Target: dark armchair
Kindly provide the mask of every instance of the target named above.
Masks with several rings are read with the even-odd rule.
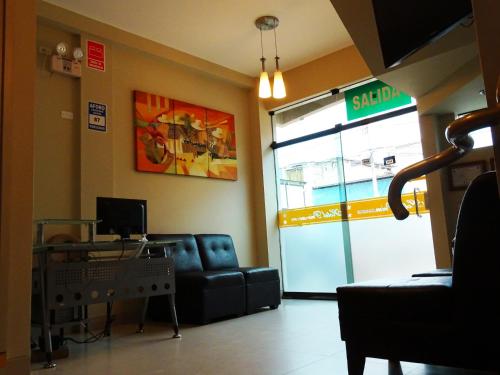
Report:
[[[337,288],[341,336],[346,345],[349,375],[363,375],[365,357],[389,359],[393,364],[398,361],[405,361],[481,370],[500,371],[500,298],[500,205],[495,172],[488,172],[476,178],[467,189],[461,205],[456,231],[456,238],[452,276],[424,277],[411,277],[407,279],[360,283]]]
[[[239,316],[245,314],[245,279],[241,272],[229,270],[204,270],[200,257],[196,240],[192,234],[149,234],[147,239],[156,240],[178,241],[174,249],[176,290],[175,300],[179,321],[183,323],[195,323],[204,324],[216,319],[231,316]],[[168,304],[163,296],[159,296],[149,299],[149,314],[153,319],[160,320],[168,316]]]
[[[198,246],[203,267],[207,270],[231,270],[240,272],[244,275],[245,283],[246,307],[246,313],[249,314],[256,312],[259,308],[268,306],[272,309],[276,309],[281,304],[280,279],[277,269],[265,267],[240,267],[237,259],[233,241],[231,236],[223,234],[199,234],[195,235]]]

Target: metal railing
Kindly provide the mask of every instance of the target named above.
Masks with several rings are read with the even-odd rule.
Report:
[[[402,202],[401,196],[404,185],[409,181],[448,165],[464,156],[469,151],[473,148],[474,141],[468,134],[473,131],[487,127],[500,126],[500,105],[499,101],[500,85],[500,78],[497,90],[497,107],[484,109],[467,115],[454,121],[447,127],[445,135],[447,140],[452,146],[441,152],[409,166],[403,169],[395,175],[389,187],[388,198],[389,205],[396,219],[403,220],[409,216],[409,212],[405,207]]]

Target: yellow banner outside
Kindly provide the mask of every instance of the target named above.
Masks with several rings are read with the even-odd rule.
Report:
[[[316,206],[294,209],[287,209],[279,211],[278,215],[279,219],[279,228],[326,223],[333,222],[339,222],[343,220],[361,220],[383,218],[392,216],[392,212],[389,207],[387,197],[379,197],[364,200],[350,201],[345,204],[347,207],[347,219],[342,217],[341,203],[338,203]],[[402,200],[404,205],[411,214],[416,214],[414,193],[402,194]],[[425,192],[417,192],[417,199],[420,214],[429,213],[429,209],[425,204]]]

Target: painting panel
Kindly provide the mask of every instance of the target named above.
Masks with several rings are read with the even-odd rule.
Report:
[[[233,180],[237,180],[237,165],[236,142],[234,115],[219,111],[207,109],[207,127],[209,159],[208,168],[208,176],[214,178]]]
[[[195,176],[208,177],[208,159],[209,155],[207,145],[207,136],[206,109],[202,107],[179,101],[173,100],[174,109],[175,145],[176,159],[175,161],[177,174]]]
[[[173,109],[173,100],[158,95],[150,94],[140,91],[134,91],[135,114],[134,112],[135,135],[136,157],[136,170],[141,171],[172,174],[176,174],[174,130]]]

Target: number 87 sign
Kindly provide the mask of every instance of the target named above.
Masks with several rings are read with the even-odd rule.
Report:
[[[104,104],[88,101],[88,128],[92,130],[101,131],[106,132],[106,118],[107,106]]]

